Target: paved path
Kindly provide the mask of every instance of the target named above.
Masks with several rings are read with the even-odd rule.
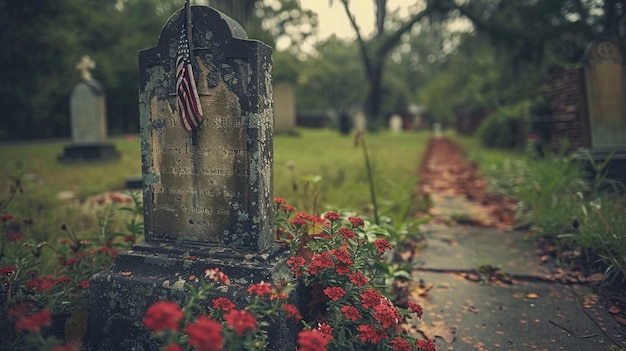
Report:
[[[465,225],[450,225],[450,218],[461,214],[471,217],[485,217],[478,203],[468,200],[466,195],[444,190],[445,185],[431,186],[433,205],[434,221],[422,227],[427,240],[427,247],[415,256],[418,269],[414,271],[415,283],[411,286],[412,298],[424,306],[424,319],[415,321],[414,328],[430,337],[435,337],[438,350],[608,350],[626,349],[626,329],[611,317],[597,295],[587,285],[579,283],[564,271],[548,263],[542,263],[534,242],[529,240],[524,232]],[[439,155],[436,150],[431,150],[425,166],[433,172],[461,173],[446,168],[444,163],[436,159],[453,159],[447,151]],[[487,218],[476,218],[478,223],[488,222]]]

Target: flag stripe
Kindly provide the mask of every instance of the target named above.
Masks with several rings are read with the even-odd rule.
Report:
[[[177,102],[178,112],[181,124],[187,132],[199,127],[203,120],[202,110],[193,73],[193,68],[191,64],[189,50],[189,45],[184,23],[183,25],[180,40],[178,46],[178,50],[176,62],[176,78]]]

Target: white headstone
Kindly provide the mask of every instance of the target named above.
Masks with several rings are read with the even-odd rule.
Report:
[[[389,123],[389,127],[390,131],[394,133],[398,133],[402,131],[403,123],[402,117],[398,115],[392,115],[390,118]]]

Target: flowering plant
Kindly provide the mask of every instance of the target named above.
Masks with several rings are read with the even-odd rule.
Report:
[[[406,308],[396,306],[385,293],[384,282],[376,265],[392,247],[384,233],[360,218],[342,215],[336,212],[328,212],[319,217],[298,212],[279,197],[275,200],[276,210],[277,237],[292,253],[287,263],[296,278],[311,289],[312,294],[305,317],[305,330],[320,334],[327,342],[326,349],[343,350],[348,346],[357,349],[390,349],[402,351],[418,349],[425,350],[436,350],[432,340],[418,340],[401,332],[400,324],[415,315],[421,319],[422,307],[414,302],[408,302]]]
[[[229,284],[229,278],[217,269],[206,270],[207,281],[201,281],[201,287],[196,291],[191,284],[192,296],[182,309],[176,302],[160,301],[150,307],[145,315],[144,324],[163,345],[162,350],[173,351],[194,348],[201,351],[228,350],[261,350],[268,346],[266,328],[274,318],[292,318],[304,325],[297,338],[298,351],[381,349],[391,349],[397,351],[422,350],[430,351],[437,350],[432,340],[420,340],[402,333],[401,324],[413,315],[421,319],[422,309],[417,303],[409,302],[406,308],[397,307],[385,294],[375,265],[392,246],[386,238],[368,229],[368,224],[361,218],[343,216],[335,212],[329,212],[320,217],[299,213],[283,199],[277,198],[276,203],[276,240],[290,250],[290,256],[286,263],[294,276],[288,287],[297,282],[304,284],[312,292],[305,310],[281,301],[288,296],[289,288],[279,288],[271,283],[261,282],[248,287],[247,307],[240,309],[227,297],[215,297],[207,307],[200,304],[214,288],[214,284]]]
[[[153,333],[153,337],[162,341],[164,351],[178,351],[192,347],[200,351],[235,350],[262,350],[267,346],[268,336],[265,328],[276,318],[293,318],[298,321],[301,317],[295,306],[285,302],[290,287],[281,287],[265,282],[261,282],[248,286],[247,306],[239,310],[232,300],[226,297],[215,297],[208,303],[205,303],[209,296],[216,296],[217,285],[230,285],[229,277],[217,268],[205,270],[205,279],[200,281],[200,287],[196,290],[192,284],[187,285],[192,292],[191,297],[182,309],[177,302],[160,301],[149,307],[143,320],[144,326]]]
[[[19,219],[5,212],[10,201],[3,201],[0,210],[0,328],[5,337],[0,343],[0,348],[7,347],[11,349],[77,350],[87,331],[87,312],[89,277],[109,266],[120,250],[127,248],[144,233],[140,217],[143,210],[138,194],[125,195],[111,194],[94,200],[104,209],[98,215],[97,235],[92,235],[92,240],[81,239],[65,224],[60,227],[66,237],[58,242],[42,242],[32,227],[33,219]],[[113,226],[116,210],[131,214],[124,232],[116,231]],[[57,327],[53,322],[56,316],[63,316],[64,320]],[[65,330],[65,319],[72,323],[72,327]],[[60,338],[66,338],[69,342],[64,345]]]

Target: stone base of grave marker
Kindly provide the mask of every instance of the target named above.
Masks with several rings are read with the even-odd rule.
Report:
[[[604,170],[604,174],[607,179],[621,182],[626,185],[626,147],[615,147],[613,148],[600,148],[582,149],[578,150],[574,157],[582,163],[588,179],[592,180],[598,176],[595,172],[603,170],[596,170],[592,164],[591,160],[598,166],[609,160],[608,164]]]
[[[64,146],[64,154],[57,156],[57,160],[62,163],[98,162],[120,159],[120,154],[112,143],[107,143],[104,142],[100,143],[83,143]]]
[[[288,277],[291,273],[285,263],[286,257],[270,257],[266,254],[242,254],[234,250],[219,248],[211,249],[159,244],[141,243],[134,246],[132,250],[119,255],[112,267],[91,277],[90,282],[90,329],[100,331],[91,334],[90,345],[92,349],[101,351],[110,350],[159,350],[156,340],[150,338],[150,332],[143,327],[143,319],[146,311],[154,303],[161,300],[182,302],[189,298],[188,282],[198,287],[198,279],[204,279],[204,270],[217,267],[231,279],[231,286],[222,286],[204,301],[208,304],[217,296],[230,298],[240,310],[246,306],[245,299],[248,295],[247,288],[252,284],[262,281],[275,281]],[[268,329],[269,345],[268,350],[294,350],[298,326],[291,318],[287,319],[284,315],[275,319]],[[295,289],[285,301],[299,307],[298,296],[303,294]]]

